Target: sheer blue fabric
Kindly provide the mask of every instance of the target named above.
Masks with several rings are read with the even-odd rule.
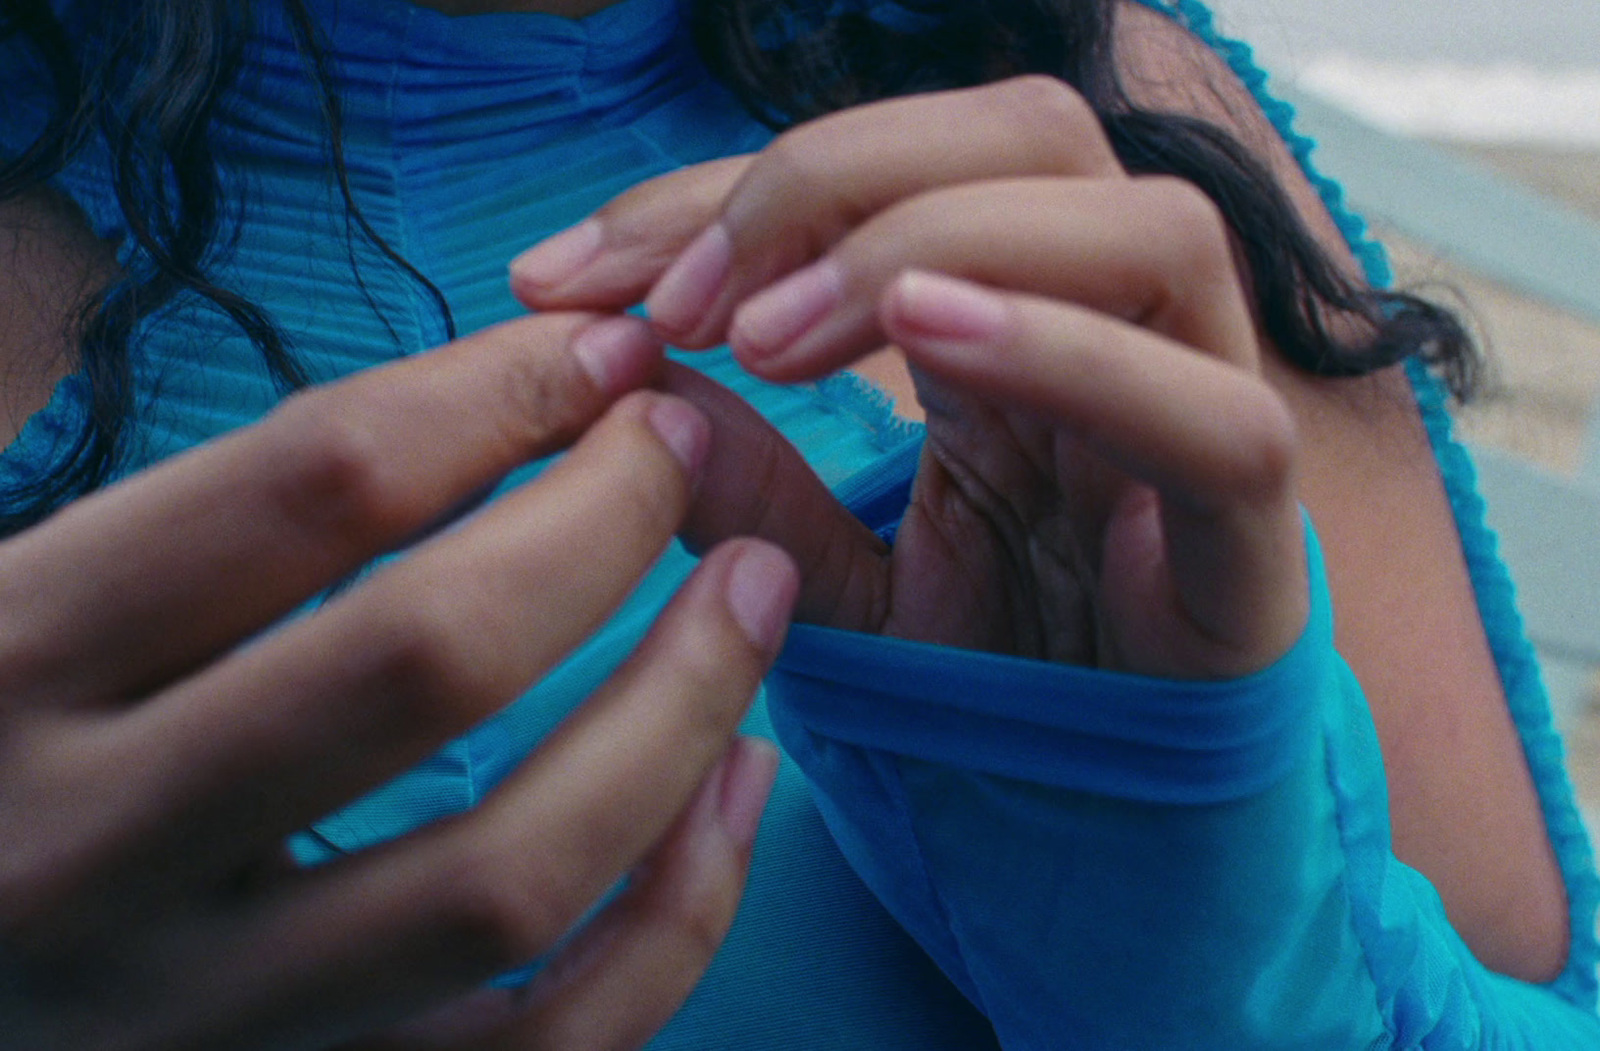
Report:
[[[1223,725],[1188,718],[1185,697],[1141,689],[1149,730],[1178,762],[1115,807],[1077,805],[1116,794],[1098,776],[1130,784],[1137,760],[1091,747],[1077,749],[1072,784],[1061,784],[1067,764],[981,728],[996,712],[971,711],[969,750],[920,758],[890,738],[836,745],[894,755],[910,801],[895,842],[926,853],[943,912],[929,913],[877,877],[869,851],[853,850],[869,880],[940,964],[930,962],[841,857],[796,766],[787,757],[764,821],[744,908],[706,980],[652,1047],[983,1049],[996,1043],[977,1001],[1017,1046],[1119,1046],[1118,1027],[1148,1005],[1112,1002],[1056,1043],[1068,1016],[1042,1013],[1062,981],[1112,991],[1136,943],[1114,924],[1118,909],[1157,908],[1173,939],[1197,939],[1149,989],[1203,959],[1221,996],[1245,989],[1255,1022],[1294,1035],[1300,1016],[1323,1018],[1338,1036],[1377,1030],[1411,989],[1405,953],[1373,960],[1373,934],[1429,918],[1426,886],[1387,859],[1381,790],[1354,686],[1325,649],[1306,645],[1296,689],[1266,684]],[[375,230],[442,289],[464,333],[516,315],[503,267],[519,249],[581,218],[622,189],[683,164],[760,148],[769,138],[706,73],[688,44],[676,0],[628,0],[580,22],[535,15],[446,16],[396,0],[311,0],[328,38],[346,121],[345,155],[355,196]],[[446,329],[429,295],[350,228],[330,168],[319,106],[277,5],[269,5],[239,93],[219,136],[230,190],[244,202],[236,247],[217,263],[217,279],[267,307],[319,378],[332,378],[439,344]],[[1437,978],[1448,1006],[1494,1001],[1501,1021],[1556,1026],[1593,1009],[1595,879],[1533,665],[1471,491],[1470,467],[1452,443],[1435,386],[1418,372],[1418,391],[1462,525],[1463,542],[1574,905],[1574,961],[1552,992],[1486,977]],[[327,819],[299,846],[307,862],[360,848],[475,804],[595,686],[641,634],[692,562],[673,548],[615,620],[523,699],[403,777]],[[257,418],[277,401],[269,376],[248,342],[205,304],[184,299],[145,325],[135,343],[141,413],[131,471]],[[724,352],[685,357],[767,413],[855,509],[891,534],[918,439],[869,388],[847,377],[796,389],[764,385],[739,371]],[[0,483],[48,468],[85,413],[84,383],[70,376],[0,459]],[[24,147],[44,110],[39,71],[0,53],[1,150]],[[92,148],[57,180],[101,234],[130,251],[99,148]],[[977,657],[952,652],[881,659],[869,646],[835,662],[808,654],[800,631],[784,666],[871,677],[885,668],[951,669]],[[1282,955],[1230,955],[1228,945],[1199,938],[1185,901],[1213,901],[1258,942],[1281,942]],[[882,789],[818,767],[822,798],[837,827],[880,806]],[[1367,912],[1329,892],[1326,874],[1361,857],[1386,891]],[[1219,47],[1258,93],[1263,81],[1243,50],[1214,38],[1202,8],[1185,3],[1174,14]],[[1381,256],[1325,180],[1318,184],[1375,278],[1384,279]],[[1023,871],[1033,884],[1012,902],[992,900],[993,866]],[[1342,806],[1327,779],[1350,769],[1349,818],[1331,838],[1327,821]],[[1327,984],[1293,980],[1307,945],[1329,963]],[[1019,691],[995,691],[1006,720],[1024,726],[1033,704]],[[1202,1035],[1211,1018],[1195,998],[1176,997],[1169,1019],[1183,1012]],[[1304,164],[1310,145],[1292,135],[1286,108],[1261,96]],[[953,956],[938,923],[957,914],[971,925]],[[1232,746],[1229,760],[1202,759],[1189,734]],[[1163,777],[1205,789],[1174,810]],[[771,733],[766,704],[758,699],[745,730]],[[1029,893],[1055,895],[1049,911],[1018,914]],[[992,767],[1011,753],[1035,756],[1030,771]],[[1056,728],[1103,743],[1108,726]],[[1197,851],[1210,853],[1208,866],[1173,865]],[[806,707],[798,700],[784,718],[803,727]],[[993,822],[983,839],[964,839],[978,820]],[[1429,919],[1423,942],[1449,941]],[[899,734],[892,717],[871,732]]]
[[[867,884],[991,1021],[1006,1049],[1157,1047],[1165,1049],[1588,1048],[1600,1046],[1600,1018],[1557,993],[1496,977],[1480,965],[1451,927],[1432,885],[1392,856],[1381,753],[1360,686],[1334,650],[1332,609],[1315,537],[1307,528],[1312,617],[1297,645],[1264,672],[1232,682],[1170,682],[799,626],[771,679],[769,705],[780,739],[816,786],[824,820]]]

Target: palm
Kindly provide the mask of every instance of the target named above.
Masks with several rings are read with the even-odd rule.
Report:
[[[1107,464],[1066,428],[1021,409],[1007,408],[924,376],[918,383],[929,409],[928,436],[914,492],[890,559],[891,603],[881,631],[895,636],[1071,664],[1156,674],[1168,672],[1172,640],[1190,626],[1169,585],[1153,513],[1154,491]]]
[[[805,569],[806,584],[799,608],[801,618],[837,627],[1032,658],[1156,674],[1168,672],[1169,651],[1158,644],[1184,622],[1180,607],[1166,597],[1164,555],[1142,524],[1153,519],[1129,510],[1149,506],[1154,491],[1109,466],[1062,426],[922,375],[918,391],[928,411],[928,435],[912,496],[892,550],[885,552],[805,467],[797,451],[730,392],[686,370],[675,372],[668,385],[698,402],[716,419],[720,438],[688,530],[691,541],[703,543],[752,531],[787,546]]]
[[[1073,663],[1098,664],[1104,648],[1097,618],[1101,532],[1111,488],[1120,482],[1092,461],[1070,437],[1024,413],[994,406],[975,396],[923,380],[930,411],[927,442],[913,496],[892,555],[892,602],[883,631],[901,637]]]

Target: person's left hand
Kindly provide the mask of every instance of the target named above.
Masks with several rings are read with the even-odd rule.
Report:
[[[708,381],[680,372],[672,383],[713,414],[719,434],[690,539],[754,532],[788,547],[806,575],[799,616],[832,626],[1148,674],[1214,679],[1256,671],[1286,651],[1305,623],[1307,598],[1301,524],[1294,495],[1295,430],[1287,408],[1258,374],[1260,346],[1220,214],[1195,187],[1171,178],[1130,178],[1120,166],[1087,104],[1059,81],[1028,77],[972,90],[894,100],[826,117],[783,135],[759,155],[683,170],[642,185],[513,264],[513,289],[533,308],[623,307],[643,298],[657,329],[678,345],[697,349],[728,340],[747,369],[776,382],[816,378],[891,343],[907,355],[928,420],[928,439],[911,503],[891,553],[840,509],[788,446],[741,403]]]

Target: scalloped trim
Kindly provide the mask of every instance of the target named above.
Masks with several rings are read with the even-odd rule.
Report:
[[[1498,554],[1498,539],[1484,521],[1484,503],[1477,490],[1476,471],[1465,448],[1454,440],[1442,382],[1414,359],[1407,364],[1409,376],[1452,509],[1482,621],[1506,694],[1508,709],[1517,728],[1568,895],[1571,944],[1566,969],[1547,987],[1569,1001],[1589,1011],[1596,1010],[1600,943],[1595,933],[1600,887],[1592,845],[1577,808],[1535,653],[1525,634],[1509,572]],[[1311,158],[1316,142],[1293,129],[1294,107],[1268,93],[1268,74],[1256,64],[1250,46],[1220,34],[1211,11],[1197,0],[1138,0],[1173,17],[1224,58],[1258,101],[1322,200],[1374,288],[1390,285],[1394,277],[1383,247],[1369,236],[1367,224],[1347,206],[1341,185],[1316,170]]]
[[[87,379],[80,373],[73,372],[58,381],[48,402],[26,420],[17,438],[0,453],[0,493],[13,492],[34,481],[47,476],[61,467],[62,453],[74,443],[88,414],[89,395]],[[21,509],[1,499],[0,506],[9,512]]]
[[[842,412],[864,424],[870,432],[877,447],[885,453],[925,434],[925,427],[922,423],[897,415],[893,397],[868,380],[852,372],[845,371],[823,378],[812,385],[818,399],[831,409]]]

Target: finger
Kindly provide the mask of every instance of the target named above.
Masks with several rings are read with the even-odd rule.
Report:
[[[123,716],[104,736],[104,748],[125,772],[97,834],[102,842],[126,843],[152,870],[196,858],[220,872],[424,757],[428,752],[506,704],[589,634],[625,597],[673,537],[707,444],[707,423],[690,405],[654,392],[637,392],[620,401],[567,456],[533,482],[497,501],[462,527],[433,539],[316,614],[296,622]]]
[[[550,243],[518,261],[513,283],[528,304],[544,307],[611,305],[654,283],[646,304],[655,325],[681,347],[706,347],[722,341],[733,308],[748,295],[820,254],[862,220],[891,204],[934,187],[979,179],[1035,174],[1112,176],[1121,171],[1090,106],[1062,82],[1046,77],[1023,77],[977,88],[888,100],[831,115],[787,132],[747,164],[721,170],[718,177],[740,176],[730,190],[717,179],[687,197],[682,215],[673,214],[672,192],[690,184],[678,175],[621,198],[561,243]],[[695,239],[689,244],[683,219],[693,214]]]
[[[736,156],[690,166],[649,180],[625,192],[588,219],[539,243],[513,260],[510,266],[511,290],[524,305],[536,310],[619,309],[638,303],[675,257],[712,221],[753,158]]]
[[[350,1028],[347,1033],[318,1034],[324,1042],[413,1015],[549,950],[621,875],[635,868],[668,831],[720,756],[779,646],[796,583],[792,564],[772,547],[745,540],[712,551],[624,666],[475,813],[303,876],[234,929],[213,970],[215,987],[195,991],[198,1000],[215,993],[223,1005],[215,1014],[246,1032],[271,1033],[290,1027],[309,1002]],[[753,825],[752,789],[742,783],[725,796],[719,819],[731,840]],[[658,902],[639,932],[646,945],[666,947],[684,935],[661,933],[681,921],[662,918],[679,907]],[[673,948],[681,962],[703,955],[714,931],[700,931],[698,948]],[[728,858],[712,863],[725,878]],[[680,886],[671,875],[659,891]],[[720,895],[712,914],[728,907]]]
[[[1159,606],[1165,589],[1177,603],[1181,621],[1195,629],[1169,668],[1154,665],[1171,657],[1159,647],[1134,655],[1134,671],[1210,677],[1257,671],[1285,651],[1303,628],[1307,602],[1301,528],[1294,498],[1295,427],[1288,409],[1261,377],[1226,361],[1201,354],[1139,326],[1082,307],[1024,295],[999,293],[940,275],[913,272],[900,278],[887,292],[882,308],[884,326],[916,366],[961,387],[1038,413],[1061,426],[1111,463],[1159,492],[1159,523],[1130,505],[1119,520],[1122,528],[1144,532],[1121,537],[1140,557],[1102,570],[1136,588],[1139,600],[1118,614],[1129,625]]]
[[[570,1051],[575,1048],[621,1048],[642,1046],[676,1011],[713,958],[734,918],[746,876],[757,823],[777,771],[778,755],[772,744],[759,739],[738,739],[707,777],[671,829],[630,876],[629,887],[558,952],[530,985],[516,989],[487,989],[474,992],[400,1028],[383,1041],[360,1045],[363,1051],[445,1051],[452,1048]]]
[[[716,768],[686,813],[636,872],[627,892],[580,932],[530,987],[525,1016],[490,1047],[520,1049],[620,1048],[642,1046],[676,1011],[710,963],[732,924],[744,886],[756,824],[777,771],[778,753],[769,743],[746,740],[734,744],[724,765]]]
[[[896,99],[848,110],[789,131],[761,153],[731,193],[719,217],[682,253],[651,291],[645,305],[657,329],[678,346],[703,348],[722,341],[735,308],[748,296],[819,255],[866,218],[895,203],[936,187],[1007,176],[1038,175],[1114,176],[1122,171],[1092,110],[1078,94],[1053,77],[1022,77],[979,88]]]
[[[782,381],[815,378],[884,344],[877,307],[884,288],[904,269],[934,270],[994,286],[1068,300],[1147,327],[1180,343],[1254,367],[1257,346],[1253,322],[1241,290],[1226,226],[1215,206],[1193,185],[1168,177],[1116,180],[1046,179],[997,180],[929,192],[894,207],[861,226],[821,259],[744,302],[734,318],[730,341],[743,364],[767,378]]]
[[[660,345],[637,320],[561,314],[515,321],[404,362],[293,397],[266,420],[80,502],[0,548],[0,656],[8,701],[74,705],[132,698],[203,663],[304,601],[311,593],[413,535],[514,467],[566,444],[620,392],[650,381],[660,363]]]

